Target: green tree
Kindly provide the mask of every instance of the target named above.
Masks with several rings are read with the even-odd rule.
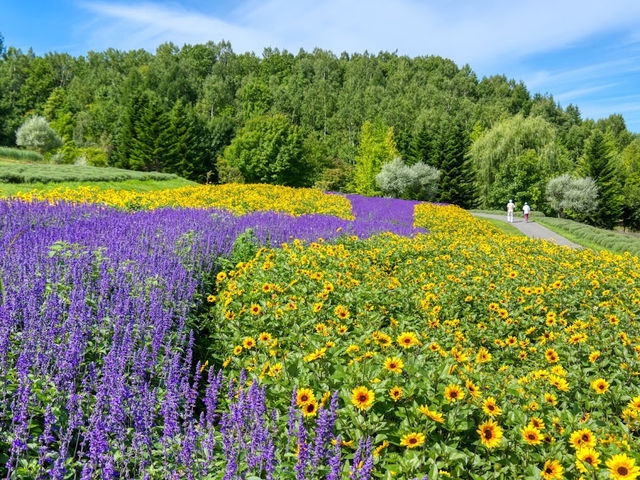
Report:
[[[620,161],[621,175],[623,182],[622,192],[623,194],[622,217],[624,227],[637,231],[640,230],[640,138],[635,138],[622,152]]]
[[[598,187],[599,199],[598,209],[588,217],[589,222],[597,226],[612,229],[622,214],[621,188],[616,175],[616,169],[610,147],[600,131],[596,130],[586,143],[582,159],[581,173],[593,179]]]
[[[134,170],[153,171],[161,171],[172,162],[176,155],[176,143],[172,137],[172,133],[170,129],[170,120],[168,115],[164,110],[158,98],[153,94],[149,92],[142,96],[141,113],[134,126],[134,134],[131,140],[131,149],[129,153],[129,167]]]
[[[352,188],[356,193],[373,196],[380,193],[375,179],[377,174],[381,171],[383,165],[388,162],[399,156],[393,137],[393,127],[388,127],[379,120],[373,123],[368,121],[363,124],[360,137],[360,143],[355,161],[354,176]]]
[[[283,114],[257,116],[250,118],[218,160],[218,168],[221,181],[238,181],[242,180],[248,183],[268,183],[295,186],[299,186],[304,183],[302,151],[302,139],[298,127],[292,125]]]
[[[465,131],[458,125],[452,125],[446,130],[445,137],[445,145],[442,162],[438,167],[442,173],[440,180],[439,195],[439,201],[445,203],[450,203],[455,204],[464,208],[469,208],[475,204],[475,187],[472,166],[467,156],[469,144],[469,137]]]
[[[522,177],[523,184],[517,188],[525,189],[520,194],[532,188],[532,195],[536,189],[533,184],[540,180],[540,175],[547,177],[566,170],[566,165],[562,164],[559,150],[556,141],[556,131],[549,122],[540,117],[529,117],[525,118],[520,114],[500,122],[474,141],[470,148],[469,154],[475,168],[479,204],[483,207],[501,207],[510,197],[499,198],[507,191],[513,191],[513,188],[506,188],[509,183],[508,172],[518,169],[519,160],[523,159],[528,167],[532,158],[536,157],[535,175],[528,181],[526,177]],[[496,193],[493,186],[500,172],[503,184]],[[542,191],[536,194],[538,199],[542,198]],[[526,200],[531,204],[532,198]],[[502,168],[503,163],[506,167]]]

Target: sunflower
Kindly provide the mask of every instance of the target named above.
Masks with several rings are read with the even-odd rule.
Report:
[[[542,435],[540,431],[536,428],[530,425],[528,425],[521,429],[522,438],[525,442],[530,445],[539,445],[542,441]]]
[[[545,356],[546,358],[549,363],[555,363],[559,361],[559,357],[557,353],[554,349],[550,348],[548,348],[545,352]]]
[[[589,356],[589,361],[592,363],[596,362],[596,360],[600,357],[601,353],[598,351],[593,351]]]
[[[207,302],[211,303],[215,302],[216,298],[214,295],[208,295],[207,298]]]
[[[253,348],[256,344],[256,340],[251,337],[246,337],[243,341],[243,346],[245,349],[249,349]]]
[[[357,408],[362,410],[366,410],[370,408],[374,402],[375,396],[374,392],[370,390],[364,386],[360,386],[352,389],[352,395],[351,400],[353,405]]]
[[[314,313],[318,313],[322,308],[323,306],[322,302],[318,302],[313,304],[313,309]]]
[[[544,396],[545,402],[550,404],[554,406],[557,404],[557,398],[555,395],[547,393],[545,393]]]
[[[313,400],[301,406],[301,408],[302,412],[305,417],[310,417],[315,416],[317,412],[318,406],[317,401]]]
[[[497,406],[496,401],[494,397],[489,397],[482,401],[482,408],[484,412],[488,415],[492,417],[496,416],[500,416],[502,414],[502,410]]]
[[[465,384],[465,385],[471,397],[476,398],[480,396],[480,392],[478,388],[472,381],[466,379]]]
[[[501,443],[502,437],[502,430],[500,426],[492,419],[491,419],[479,425],[477,432],[480,436],[481,444],[488,448],[492,448],[496,447]]]
[[[607,391],[609,387],[609,383],[604,379],[602,377],[591,382],[591,388],[598,394],[603,394]]]
[[[409,348],[415,345],[419,345],[419,341],[415,333],[411,332],[404,332],[397,336],[397,343],[401,346],[405,348]]]
[[[397,374],[401,374],[404,366],[404,362],[399,357],[395,357],[391,358],[386,358],[384,362],[384,368],[389,371]]]
[[[415,448],[420,446],[424,443],[425,439],[425,435],[422,433],[413,432],[403,436],[400,444],[410,449]]]
[[[540,471],[540,476],[544,478],[544,480],[550,480],[559,479],[563,478],[563,468],[560,463],[556,460],[547,460],[544,465],[541,472]]]
[[[237,356],[238,355],[242,352],[243,349],[241,345],[236,345],[233,350],[233,354]]]
[[[577,450],[583,448],[593,448],[596,446],[597,440],[593,432],[586,428],[573,432],[570,437],[570,444]]]
[[[432,411],[426,406],[428,405],[423,405],[419,407],[419,411],[430,418],[434,421],[440,423],[444,423],[443,414],[436,411]]]
[[[640,469],[635,464],[635,459],[629,457],[625,454],[617,454],[612,457],[606,462],[609,472],[610,477],[614,480],[633,480],[640,476]]]
[[[395,386],[389,390],[389,394],[393,401],[396,402],[403,396],[403,392],[402,388],[398,386]]]
[[[260,306],[261,305],[253,304],[250,309],[250,313],[253,315],[257,315],[261,313],[262,311],[262,310]]]
[[[335,315],[339,318],[343,320],[349,318],[349,312],[347,308],[341,305],[339,305],[335,307],[334,311]]]
[[[445,399],[450,403],[452,403],[462,399],[465,395],[459,386],[454,384],[450,384],[445,388],[444,395]]]
[[[258,338],[261,342],[265,343],[269,342],[272,338],[271,334],[270,334],[266,332],[262,332],[259,336]]]
[[[628,403],[627,407],[636,411],[640,411],[640,396],[635,396],[637,397],[633,397],[631,401]]]
[[[298,390],[296,399],[297,405],[302,406],[312,402],[316,402],[315,396],[312,390],[307,388],[303,388]]]
[[[545,426],[544,422],[541,418],[537,417],[532,417],[529,422],[529,425],[541,431],[544,430]]]
[[[476,363],[485,363],[491,361],[492,357],[492,356],[485,347],[481,347],[478,351],[476,358]]]
[[[587,465],[591,466],[593,469],[597,469],[599,464],[602,462],[599,459],[599,453],[592,448],[580,448],[576,453],[577,460],[576,461],[576,467],[580,472],[584,473],[588,473],[588,469]]]

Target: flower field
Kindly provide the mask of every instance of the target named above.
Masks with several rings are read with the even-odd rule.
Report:
[[[22,478],[391,479],[453,478],[468,479],[632,479],[640,477],[640,282],[640,261],[634,256],[571,250],[539,241],[505,235],[457,207],[288,189],[234,185],[137,194],[135,200],[89,191],[0,201],[0,474],[7,478]]]

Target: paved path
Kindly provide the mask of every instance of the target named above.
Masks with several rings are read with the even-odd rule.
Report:
[[[528,237],[542,239],[554,242],[559,245],[578,249],[583,248],[560,235],[537,223],[531,221],[526,224],[522,218],[514,218],[514,222],[510,224],[519,230]],[[506,222],[506,216],[481,213],[471,213],[476,216],[490,218]]]

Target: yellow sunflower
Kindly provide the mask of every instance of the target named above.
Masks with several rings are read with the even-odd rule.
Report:
[[[434,410],[434,411],[430,410],[427,405],[423,405],[419,407],[419,411],[430,418],[434,421],[440,423],[444,423],[443,414],[438,412]]]
[[[386,358],[384,362],[384,368],[387,370],[397,374],[401,374],[403,370],[404,364],[401,358],[396,357],[391,358]]]
[[[450,403],[458,401],[464,398],[465,394],[458,385],[450,384],[445,388],[444,395],[445,399]]]
[[[492,417],[496,416],[500,416],[502,414],[502,410],[497,406],[496,401],[494,397],[489,397],[482,401],[482,408],[484,412],[488,415]]]
[[[310,417],[315,416],[317,412],[318,406],[317,402],[314,399],[305,404],[301,407],[302,412],[305,417]]]
[[[545,356],[546,358],[549,363],[555,363],[559,361],[559,357],[557,353],[554,349],[550,348],[548,348],[545,352]]]
[[[415,333],[411,332],[404,332],[397,336],[397,343],[404,348],[409,348],[420,343]]]
[[[591,382],[591,388],[598,394],[603,394],[607,391],[609,387],[609,383],[604,379],[602,377]]]
[[[249,349],[253,348],[256,344],[256,340],[250,337],[246,337],[243,341],[243,346],[245,349]]]
[[[492,448],[496,447],[501,443],[502,437],[502,430],[500,426],[492,419],[491,419],[479,425],[477,432],[480,436],[481,444],[488,448]]]
[[[402,388],[398,386],[395,386],[389,390],[389,394],[393,401],[396,402],[403,396],[403,392]]]
[[[540,471],[540,476],[545,480],[550,480],[559,479],[563,478],[563,468],[560,463],[556,460],[547,460],[544,465],[541,472]]]
[[[253,315],[257,315],[261,313],[262,311],[262,310],[260,306],[261,305],[253,304],[250,309],[250,313]]]
[[[522,438],[525,442],[530,445],[538,445],[542,442],[543,438],[541,432],[536,428],[530,425],[528,425],[521,429]]]
[[[595,448],[597,441],[595,434],[589,429],[586,428],[573,432],[570,437],[570,443],[573,448],[577,450],[583,448]]]
[[[351,400],[353,405],[357,408],[362,410],[366,410],[370,408],[374,402],[375,396],[374,392],[370,390],[364,386],[360,386],[352,389],[352,395]]]
[[[425,434],[417,432],[413,432],[403,436],[400,444],[410,449],[415,448],[420,446],[424,443],[425,439]]]
[[[592,467],[593,469],[597,469],[599,464],[602,462],[599,459],[599,453],[592,448],[580,448],[576,453],[577,460],[576,461],[576,467],[580,472],[584,473],[588,473],[588,466]]]
[[[297,391],[296,401],[298,406],[302,406],[315,401],[315,396],[312,390],[308,388],[302,388]]]
[[[610,478],[614,480],[635,480],[640,474],[640,469],[635,464],[635,459],[629,457],[625,454],[619,454],[612,456],[606,463],[607,468],[608,466]]]

